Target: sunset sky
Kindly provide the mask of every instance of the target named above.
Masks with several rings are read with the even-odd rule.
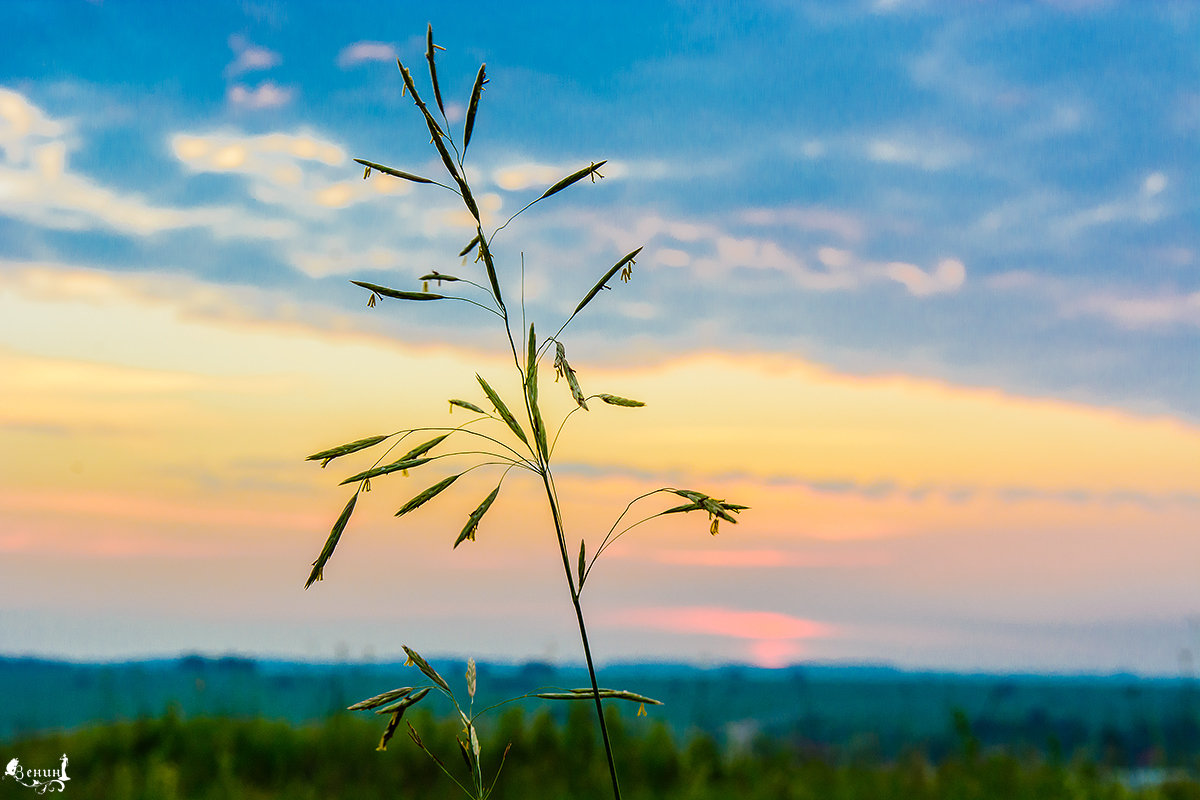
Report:
[[[646,659],[702,663],[885,662],[918,669],[1180,673],[1199,667],[1200,644],[1200,5],[1182,2],[839,2],[523,4],[226,2],[177,3],[15,0],[0,10],[0,342],[0,653],[115,660],[190,652],[328,659],[393,658],[405,643],[430,656],[579,662],[578,634],[540,481],[512,472],[473,541],[451,548],[468,515],[500,477],[481,468],[402,520],[392,516],[410,497],[457,469],[445,461],[371,481],[320,583],[303,590],[311,564],[353,490],[338,481],[375,463],[376,449],[320,467],[304,456],[360,437],[469,420],[448,398],[485,405],[476,372],[521,406],[512,358],[498,318],[466,303],[382,301],[371,309],[356,279],[416,292],[430,269],[486,283],[481,264],[456,256],[475,232],[452,192],[361,170],[358,157],[451,183],[398,73],[399,56],[436,113],[424,57],[426,23],[433,23],[447,129],[460,147],[467,100],[480,62],[489,76],[465,162],[489,231],[567,174],[607,158],[600,182],[582,181],[526,211],[492,241],[508,308],[550,335],[609,266],[643,246],[629,283],[613,279],[561,336],[583,389],[645,400],[637,410],[598,403],[570,418],[554,456],[569,542],[593,550],[631,497],[661,486],[690,487],[752,508],[711,537],[706,517],[682,514],[637,528],[603,555],[582,595],[600,662]],[[552,354],[541,362],[541,391],[552,430],[573,406],[565,381],[553,382]]]

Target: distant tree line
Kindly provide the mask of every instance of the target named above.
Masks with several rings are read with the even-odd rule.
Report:
[[[662,722],[631,721],[610,709],[610,733],[621,755],[623,792],[631,799],[672,798],[699,800],[721,798],[889,800],[1096,798],[1200,799],[1196,768],[1129,771],[1081,757],[1045,756],[1032,749],[987,748],[963,714],[954,719],[955,748],[935,756],[913,748],[894,758],[878,758],[867,746],[840,752],[810,747],[793,738],[758,736],[735,747],[723,747],[708,733],[678,739]],[[5,744],[0,755],[20,758],[23,764],[55,764],[64,752],[71,757],[71,797],[111,800],[245,800],[331,798],[451,797],[454,788],[404,734],[397,734],[385,753],[375,751],[381,729],[378,720],[339,714],[319,723],[298,725],[258,718],[186,717],[173,710],[162,716],[16,740]],[[512,745],[493,797],[587,800],[606,797],[606,765],[588,709],[578,706],[561,723],[548,713],[527,714],[518,708],[503,714],[485,734],[484,758],[498,759],[508,743]],[[452,769],[463,768],[455,740],[461,726],[416,712],[411,719],[426,744]]]

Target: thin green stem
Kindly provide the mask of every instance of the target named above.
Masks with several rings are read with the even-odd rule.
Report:
[[[469,798],[472,794],[448,769],[442,761],[438,758],[422,744],[418,747],[429,756],[445,775],[455,783]]]
[[[590,561],[584,572],[584,581],[589,576],[592,568],[603,552],[625,534],[640,525],[662,516],[666,512],[658,512],[631,524],[614,535],[607,536],[598,549],[594,552]]]
[[[625,505],[625,509],[612,524],[604,538],[600,543],[600,547],[596,548],[586,570],[583,570],[583,578],[585,579],[592,574],[592,568],[600,557],[612,543],[643,523],[662,516],[665,512],[660,511],[625,527],[619,534],[613,535],[621,521],[637,502],[657,494],[673,491],[670,487],[663,487],[643,494],[639,494]]]
[[[670,492],[671,488],[663,487],[642,494],[632,499],[627,505],[621,514],[615,520],[605,538],[604,542],[607,542],[614,532],[622,519],[628,514],[634,504],[655,494],[659,493]]]
[[[501,313],[497,310],[484,305],[476,301],[463,297],[451,295],[446,295],[444,298],[468,303],[478,307],[488,312],[502,317]]]
[[[607,728],[583,613],[572,573],[560,511],[552,484],[548,464],[542,476],[551,510],[565,573],[577,621],[594,698],[599,726],[604,746],[612,784],[614,800],[620,800],[621,795],[611,743]]]
[[[543,481],[551,511],[569,590],[575,611],[594,697],[599,726],[604,746],[613,788],[614,800],[622,800],[611,743],[607,728],[584,618],[572,572],[560,510],[548,461],[548,453],[544,456],[533,443],[527,443],[537,465]],[[515,367],[522,380],[522,393],[533,438],[537,438],[534,409],[526,382],[526,377],[511,329],[511,321],[506,307],[497,295],[496,300],[504,325]],[[527,208],[538,201],[534,200],[487,237],[483,236],[482,228],[479,228],[481,249],[489,248],[491,239],[504,227]],[[541,354],[535,352],[535,360]],[[576,315],[572,314],[567,323]]]
[[[379,465],[396,446],[411,434],[418,432],[459,432],[484,439],[505,449],[514,455],[512,461],[533,472],[539,472],[538,466],[508,444],[492,436],[468,429],[465,427],[483,419],[490,419],[503,423],[499,417],[485,413],[484,416],[469,420],[458,426],[426,426],[394,432],[392,436],[400,435],[372,465],[372,468]],[[487,451],[470,451],[476,453],[490,455],[500,458],[508,457]],[[431,458],[440,458],[451,454],[442,454]]]
[[[562,433],[567,422],[570,418],[573,415],[583,407],[577,406],[565,415],[559,425],[555,435],[548,449],[549,451],[549,455],[552,456],[558,440]]]
[[[548,448],[551,455],[552,455],[558,440],[568,420],[579,410],[587,410],[578,405],[566,414],[560,423],[552,442]],[[598,393],[584,398],[585,402],[600,396]],[[553,341],[553,338],[546,342]],[[539,358],[540,356],[540,347],[539,349]]]
[[[515,213],[506,221],[492,232],[487,241],[490,247],[491,240],[502,230],[506,227],[522,213],[543,198],[540,197],[532,201]]]

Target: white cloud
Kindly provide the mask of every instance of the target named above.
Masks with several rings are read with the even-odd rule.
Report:
[[[713,243],[715,255],[692,257],[691,264],[699,274],[711,277],[724,274],[733,269],[766,269],[783,273],[798,287],[817,291],[851,290],[884,280],[900,283],[910,294],[918,297],[955,292],[965,283],[966,270],[961,261],[951,258],[944,259],[930,270],[905,262],[875,262],[862,259],[848,249],[823,246],[816,248],[814,255],[821,268],[815,268],[802,256],[780,242],[766,238],[719,235]]]
[[[375,62],[380,61],[389,62],[395,60],[398,56],[396,47],[389,43],[373,41],[359,41],[348,46],[341,51],[337,58],[337,65],[344,69],[366,62]]]
[[[492,170],[490,177],[493,183],[506,192],[518,192],[532,188],[547,188],[594,162],[581,160],[555,164],[535,161],[518,161]],[[608,180],[661,180],[681,172],[664,161],[625,161],[609,160],[601,168],[595,181]],[[694,176],[697,170],[691,170],[688,174]]]
[[[1000,291],[1013,291],[1045,298],[1056,306],[1061,318],[1072,319],[1083,316],[1098,317],[1127,330],[1163,329],[1182,325],[1200,327],[1200,291],[1184,291],[1165,289],[1154,292],[1141,291],[1128,287],[1095,287],[1025,270],[1017,270],[990,276],[986,282],[987,287]]]
[[[1064,237],[1073,237],[1094,227],[1130,223],[1150,224],[1160,219],[1166,210],[1159,197],[1167,184],[1165,176],[1161,173],[1154,173],[1146,178],[1136,194],[1113,199],[1063,215],[1052,224],[1052,231]]]
[[[290,102],[294,94],[294,89],[279,86],[273,82],[266,81],[253,88],[240,84],[230,87],[227,93],[227,98],[232,105],[250,109],[263,109],[280,107]]]
[[[972,235],[978,237],[980,245],[1019,248],[1041,248],[1049,244],[1064,248],[1093,229],[1121,225],[1150,225],[1172,215],[1170,180],[1165,172],[1153,171],[1135,182],[1130,180],[1124,191],[1097,198],[1093,192],[1075,196],[1062,190],[1048,187],[1036,187],[1022,195],[1012,197],[982,213],[968,228]]]
[[[826,147],[823,142],[814,139],[803,142],[800,146],[799,151],[805,158],[812,159],[816,159],[822,157],[826,152]]]
[[[14,91],[0,87],[0,149],[4,150],[7,163],[18,163],[26,161],[28,148],[41,146],[61,139],[67,131],[65,125],[48,117],[41,109],[33,105],[22,95]]]
[[[853,254],[848,251],[826,246],[818,249],[817,254],[818,259],[822,264],[831,269],[841,269],[851,265],[853,258]]]
[[[297,131],[250,135],[230,130],[197,133],[181,132],[170,137],[171,152],[191,171],[234,175],[245,179],[247,195],[299,229],[298,233],[285,244],[279,256],[296,269],[314,278],[369,269],[415,271],[445,265],[445,256],[465,244],[475,223],[456,196],[436,187],[417,187],[413,183],[376,172],[363,181],[361,168],[354,164],[343,146],[303,127]],[[476,191],[476,201],[486,223],[494,220],[505,204],[499,193]],[[417,164],[414,171],[435,174],[441,163]]]
[[[859,241],[865,236],[865,226],[862,220],[855,215],[841,211],[814,206],[814,207],[768,208],[751,209],[742,213],[741,220],[748,224],[766,226],[785,226],[810,231],[820,231],[832,233],[847,241]]]
[[[941,171],[958,165],[968,160],[972,153],[971,148],[964,143],[941,134],[932,133],[920,136],[906,135],[872,139],[865,144],[865,153],[870,160],[881,163],[915,167],[928,171]]]
[[[1098,316],[1109,320],[1126,329],[1147,329],[1186,325],[1200,328],[1200,290],[1189,294],[1168,292],[1137,296],[1106,291],[1087,295],[1065,305],[1064,312],[1067,316],[1086,315]]]
[[[191,169],[198,171],[258,172],[263,158],[271,159],[271,167],[282,161],[292,162],[300,160],[315,161],[331,166],[341,166],[349,160],[346,152],[339,145],[322,139],[308,131],[303,130],[294,134],[277,133],[249,136],[233,133],[221,133],[201,135],[177,134],[171,137],[171,147],[176,156]]]
[[[494,170],[491,176],[494,183],[500,188],[507,191],[518,191],[532,187],[545,188],[577,170],[561,166],[531,162],[521,162]]]
[[[929,269],[899,261],[881,262],[862,258],[848,246],[867,237],[866,223],[854,216],[818,207],[775,209],[751,209],[735,217],[733,222],[760,228],[778,227],[777,236],[745,235],[726,225],[665,218],[651,213],[616,222],[598,222],[590,216],[560,214],[560,219],[587,226],[597,238],[623,247],[631,241],[651,242],[657,238],[662,245],[649,253],[654,263],[673,268],[685,267],[705,280],[721,280],[737,269],[781,272],[797,288],[815,291],[848,291],[890,280],[900,284],[915,297],[954,292],[966,282],[966,268],[959,259],[946,257]],[[813,231],[839,234],[838,246],[795,235]]]
[[[0,142],[5,156],[0,163],[0,213],[43,227],[62,230],[108,229],[135,235],[149,235],[168,230],[199,227],[210,228],[217,236],[238,236],[256,238],[282,238],[294,232],[288,221],[266,220],[230,208],[212,207],[175,208],[157,205],[136,193],[113,190],[71,170],[69,157],[72,148],[68,126],[51,118],[21,95],[9,90],[0,90]]]
[[[279,54],[267,49],[255,45],[239,35],[234,34],[229,40],[229,44],[235,55],[235,59],[226,67],[225,72],[226,77],[233,77],[251,71],[270,69],[282,63],[282,59]]]
[[[690,257],[688,253],[682,250],[663,247],[652,252],[656,262],[664,266],[673,267],[686,267],[690,261]]]
[[[887,14],[899,12],[918,10],[924,7],[926,4],[925,0],[875,0],[871,5],[871,12],[878,14]]]
[[[1154,172],[1147,176],[1142,185],[1142,194],[1147,197],[1152,197],[1158,195],[1166,188],[1168,181],[1164,173],[1160,172]]]
[[[570,163],[554,164],[532,161],[523,161],[510,164],[494,169],[489,177],[498,187],[506,191],[519,191],[531,188],[546,188],[594,162],[581,159]],[[642,161],[625,161],[609,160],[599,169],[600,175],[595,181],[633,179],[653,180],[662,179],[672,174],[672,170],[666,162],[654,160]]]
[[[170,147],[176,158],[191,171],[237,174],[248,178],[251,195],[260,202],[287,208],[290,212],[310,216],[327,214],[330,208],[344,208],[381,195],[401,195],[411,191],[411,184],[385,176],[366,181],[359,179],[357,170],[348,170],[349,157],[342,147],[302,128],[299,132],[250,135],[227,131],[200,134],[178,133],[170,137]]]
[[[961,287],[965,281],[966,271],[962,262],[956,259],[942,259],[934,270],[926,271],[912,264],[900,262],[893,262],[882,266],[882,275],[903,285],[914,296],[924,296],[955,291]]]

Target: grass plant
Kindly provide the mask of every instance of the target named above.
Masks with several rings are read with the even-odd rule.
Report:
[[[574,367],[568,362],[563,336],[574,319],[597,300],[616,278],[628,283],[642,247],[631,250],[606,269],[551,336],[538,340],[534,321],[525,328],[526,312],[522,298],[519,328],[503,291],[524,271],[508,267],[493,246],[496,236],[525,211],[586,180],[596,182],[606,161],[591,162],[546,188],[498,227],[486,231],[464,167],[487,79],[486,64],[479,68],[468,103],[461,137],[456,139],[450,128],[437,75],[435,44],[431,25],[426,36],[426,56],[435,109],[425,103],[409,70],[397,59],[403,86],[422,116],[447,175],[441,181],[360,158],[366,180],[373,172],[455,193],[475,222],[475,235],[458,254],[464,260],[474,255],[473,275],[455,275],[432,270],[418,278],[421,290],[398,289],[363,281],[352,282],[369,292],[368,306],[387,300],[436,306],[446,300],[467,303],[496,318],[522,388],[520,397],[504,399],[482,375],[475,375],[482,395],[478,401],[450,398],[450,408],[468,411],[472,417],[459,424],[418,426],[360,439],[308,455],[323,467],[344,457],[386,446],[369,468],[355,472],[340,483],[355,487],[312,566],[305,589],[321,579],[362,494],[370,490],[371,480],[453,465],[451,470],[400,506],[397,518],[412,513],[450,489],[464,474],[483,468],[499,472],[495,487],[473,507],[453,542],[453,548],[475,539],[481,524],[510,475],[525,474],[543,486],[570,600],[574,609],[590,686],[583,689],[536,691],[524,696],[593,702],[615,800],[620,800],[621,793],[602,701],[616,699],[643,703],[655,701],[632,692],[599,687],[581,601],[582,590],[598,558],[622,535],[659,516],[697,512],[708,517],[710,533],[717,534],[720,522],[737,523],[736,515],[746,508],[692,489],[665,486],[641,494],[629,502],[597,545],[567,535],[552,464],[558,438],[572,415],[599,405],[632,409],[645,403],[610,393],[584,394]],[[473,709],[475,674],[468,668],[466,710],[447,683],[417,652],[405,646],[410,661],[431,683],[420,687],[402,687],[351,706],[391,716],[379,746],[385,747],[407,710],[435,689],[452,703],[465,727],[458,746],[470,775],[469,786],[423,745],[419,733],[410,726],[410,735],[470,797],[486,798],[495,782],[485,782]],[[546,420],[539,399],[541,364],[548,359],[576,404],[561,420]],[[676,505],[642,514],[633,511],[648,501],[674,497]],[[431,436],[393,458],[392,454],[407,440]]]

